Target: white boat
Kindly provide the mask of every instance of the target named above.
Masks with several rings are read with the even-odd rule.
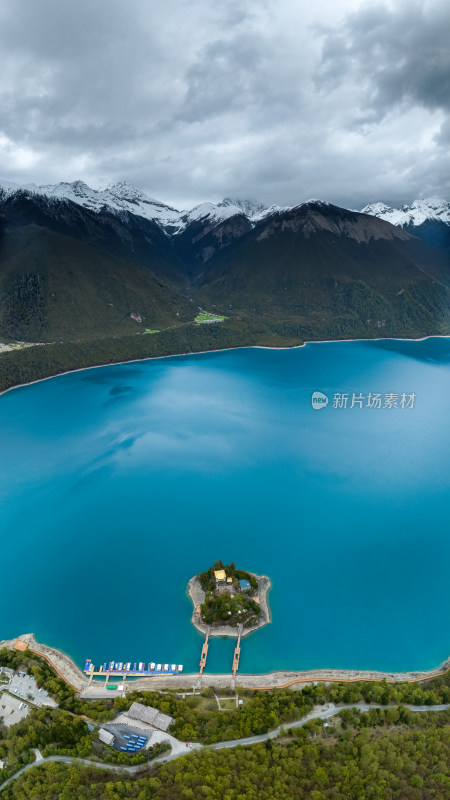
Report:
[[[171,670],[172,672],[176,671],[176,665],[174,664],[171,665]]]
[[[183,670],[183,665],[178,665],[178,672],[182,672]]]
[[[155,662],[151,662],[150,666],[150,670],[153,671],[155,670],[156,666]]]
[[[126,665],[126,671],[130,671],[131,667],[131,662],[128,662]]]
[[[156,669],[156,671],[161,671],[162,667],[161,664],[157,664]]]
[[[139,662],[139,671],[143,671],[144,665],[144,663],[143,662]]]
[[[169,666],[168,664],[164,664],[164,669],[165,673],[167,671],[169,671]]]

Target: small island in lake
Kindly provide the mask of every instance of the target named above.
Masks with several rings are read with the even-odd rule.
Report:
[[[238,626],[242,626],[242,637],[271,621],[267,598],[271,585],[269,577],[238,569],[233,562],[225,566],[220,559],[206,571],[191,578],[188,585],[188,593],[192,600],[194,607],[192,622],[200,632],[220,636],[238,636]]]

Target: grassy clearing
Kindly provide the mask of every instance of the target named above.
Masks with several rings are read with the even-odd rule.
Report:
[[[227,698],[225,699],[220,699],[220,704],[222,709],[225,710],[235,710],[236,708],[236,702],[235,698]]]
[[[227,317],[220,315],[213,314],[206,312],[201,312],[195,317],[195,322],[199,323],[206,322],[219,322],[225,320]]]
[[[147,334],[153,334],[161,332],[159,331],[161,330],[153,329],[147,329],[142,333]]]

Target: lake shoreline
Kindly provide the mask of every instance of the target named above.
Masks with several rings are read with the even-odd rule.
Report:
[[[384,680],[388,683],[423,682],[442,675],[450,671],[450,656],[433,670],[400,672],[387,672],[364,670],[326,669],[295,671],[276,671],[268,673],[237,673],[236,684],[248,689],[265,690],[288,687],[297,684],[299,688],[311,682],[376,682]],[[89,679],[68,655],[60,650],[37,642],[32,632],[9,640],[0,640],[0,649],[5,648],[13,650],[17,641],[26,642],[29,651],[44,658],[60,677],[78,693],[89,683]],[[127,684],[135,690],[159,690],[169,688],[184,688],[200,683],[202,687],[227,688],[231,685],[232,677],[231,673],[210,673],[204,672],[201,677],[196,673],[185,673],[177,675],[166,675],[140,678]],[[92,681],[90,687],[93,691],[85,690],[84,697],[94,696],[96,690],[104,681]]]
[[[175,353],[164,355],[146,357],[95,365],[68,370],[31,381],[17,384],[0,392],[0,396],[17,389],[79,372],[142,362],[162,360],[172,358],[178,358],[216,353],[255,349],[280,351],[301,349],[308,345],[321,344],[348,343],[388,341],[421,342],[436,338],[450,339],[450,335],[432,334],[421,338],[387,337],[323,340],[307,340],[301,344],[288,346],[248,345],[207,350],[191,351],[184,353]]]

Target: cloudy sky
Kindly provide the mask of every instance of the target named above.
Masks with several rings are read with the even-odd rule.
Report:
[[[80,178],[96,188],[125,178],[153,196],[178,207],[189,207],[206,199],[216,201],[228,195],[290,205],[312,197],[355,208],[378,198],[395,205],[422,196],[450,197],[450,3],[446,0],[237,0],[87,0],[0,0],[0,50],[3,58],[0,76],[0,177],[11,181],[49,183]]]

